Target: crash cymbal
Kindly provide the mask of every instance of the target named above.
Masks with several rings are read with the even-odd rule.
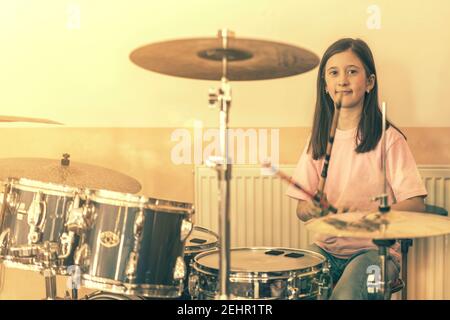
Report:
[[[306,228],[310,231],[333,236],[378,239],[394,239],[415,238],[437,236],[450,233],[450,218],[427,213],[423,213],[402,211],[391,211],[383,215],[377,212],[354,212],[345,214],[331,215],[321,218],[311,220],[305,223]]]
[[[286,77],[306,72],[316,67],[319,62],[318,56],[308,50],[286,44],[261,40],[229,38],[227,49],[222,49],[222,40],[218,38],[195,38],[191,39],[174,40],[150,44],[134,50],[130,55],[132,62],[145,69],[169,75],[194,79],[211,80],[220,80],[222,76],[222,58],[225,54],[228,59],[228,66],[227,79],[234,81],[259,80]]]
[[[20,117],[14,116],[0,115],[0,122],[30,122],[37,123],[56,124],[61,125],[63,124],[52,120],[38,118]]]
[[[6,158],[0,159],[0,179],[4,181],[8,178],[25,178],[44,182],[64,185],[82,188],[103,189],[126,193],[138,193],[141,189],[141,185],[137,180],[124,174],[105,168],[89,164],[70,161],[66,158],[63,160],[59,160],[40,158]]]

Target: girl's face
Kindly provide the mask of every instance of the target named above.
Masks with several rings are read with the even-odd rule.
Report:
[[[342,93],[342,108],[363,107],[365,93],[373,89],[375,82],[375,76],[373,75],[367,76],[363,65],[359,58],[350,49],[343,52],[337,53],[329,58],[325,66],[325,76],[326,90],[333,100],[336,102],[338,96]]]

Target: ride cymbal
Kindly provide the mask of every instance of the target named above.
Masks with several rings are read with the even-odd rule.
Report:
[[[174,76],[194,79],[211,80],[220,80],[223,74],[222,57],[227,56],[227,79],[233,81],[260,80],[287,77],[307,72],[317,66],[319,62],[318,56],[307,50],[292,45],[262,40],[228,38],[227,50],[222,48],[222,38],[192,38],[154,43],[136,49],[130,55],[131,61],[143,68],[151,71]]]

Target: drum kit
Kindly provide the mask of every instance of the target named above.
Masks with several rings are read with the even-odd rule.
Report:
[[[159,299],[319,299],[329,290],[330,271],[328,263],[322,255],[307,250],[273,247],[230,248],[230,183],[232,166],[228,154],[228,124],[232,98],[230,81],[242,81],[272,79],[291,76],[306,72],[317,66],[319,58],[310,51],[283,43],[237,38],[228,29],[219,30],[218,38],[198,38],[168,41],[146,45],[133,51],[130,56],[131,61],[144,69],[177,77],[221,81],[220,89],[210,91],[209,104],[219,108],[220,155],[210,158],[208,165],[217,171],[219,204],[219,234],[193,224],[194,204],[135,195],[142,189],[140,183],[135,179],[109,169],[82,163],[72,162],[68,153],[60,160],[33,158],[14,158],[0,159],[0,179],[4,185],[0,215],[0,258],[5,266],[39,272],[45,277],[47,299],[56,299],[56,275],[70,276],[75,272],[81,272],[81,286],[98,291],[83,298],[88,300],[107,299],[122,300]],[[366,215],[357,222],[345,221],[346,215],[329,215],[307,223],[308,229],[326,234],[374,239],[380,247],[381,259],[386,259],[386,240],[430,236],[450,233],[450,219],[416,213],[382,210]],[[0,121],[22,121],[60,124],[50,120],[4,116],[0,116]],[[382,280],[379,298],[386,298],[385,293],[389,291],[386,278]],[[320,205],[327,209],[334,208],[319,194],[314,196]],[[78,299],[78,285],[72,288],[72,299]],[[280,173],[283,179],[300,188],[298,184]]]

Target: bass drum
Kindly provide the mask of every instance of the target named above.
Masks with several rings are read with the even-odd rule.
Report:
[[[117,294],[99,291],[97,291],[90,294],[85,297],[85,300],[146,300],[145,298],[140,296],[124,295]]]

